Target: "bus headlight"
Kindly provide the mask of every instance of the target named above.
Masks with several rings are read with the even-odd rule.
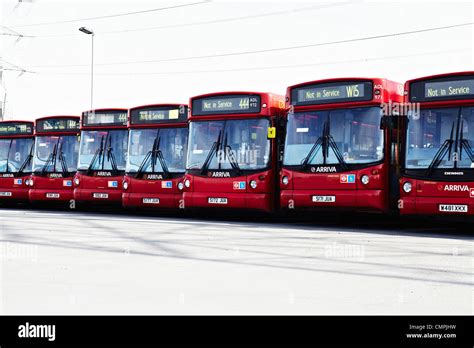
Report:
[[[190,186],[190,180],[188,179],[187,178],[184,182],[184,184],[186,187],[187,188],[191,187]]]
[[[367,185],[369,183],[370,179],[368,175],[363,175],[361,178],[361,182],[365,185]]]
[[[403,191],[407,193],[411,192],[412,188],[412,184],[409,182],[405,182],[403,185]]]
[[[80,182],[79,178],[75,177],[77,178],[74,178],[74,184],[77,186],[79,186]]]
[[[183,190],[184,186],[183,182],[179,182],[177,186],[179,190]]]
[[[257,188],[257,184],[256,180],[251,180],[249,184],[252,189],[256,189]]]
[[[285,186],[286,185],[289,183],[289,180],[287,176],[283,176],[282,178],[282,182]]]
[[[128,189],[129,185],[127,181],[124,181],[123,184],[123,189],[126,190]]]

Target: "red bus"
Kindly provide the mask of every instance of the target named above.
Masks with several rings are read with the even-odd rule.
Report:
[[[185,209],[222,207],[236,209],[249,209],[270,212],[275,209],[278,199],[276,192],[278,176],[277,168],[278,152],[276,132],[284,113],[284,100],[282,96],[266,93],[242,92],[225,92],[197,96],[190,99],[191,111],[189,117],[189,140],[186,173],[183,183]]]
[[[34,123],[27,121],[0,121],[0,203],[17,202],[28,202],[28,190],[27,181],[31,172],[31,161],[34,142]]]
[[[83,112],[81,120],[81,136],[77,171],[74,181],[74,200],[80,204],[84,202],[113,205],[122,204],[122,182],[125,171],[128,142],[128,132],[127,125],[128,109],[115,109],[99,109]]]
[[[178,189],[178,183],[182,182],[182,178],[185,172],[187,141],[188,135],[187,118],[188,106],[176,104],[156,104],[136,107],[129,110],[129,138],[127,162],[123,187],[122,202],[124,207],[174,208],[179,209],[182,197],[182,191]]]
[[[280,204],[282,209],[349,210],[375,212],[388,212],[392,206],[393,198],[392,193],[398,196],[397,177],[391,178],[393,171],[390,118],[385,114],[384,106],[388,112],[390,103],[401,103],[403,99],[403,86],[398,83],[378,78],[338,78],[313,81],[292,86],[287,88],[286,103],[288,112],[283,164],[280,174]]]
[[[32,174],[28,182],[30,187],[29,194],[30,202],[41,202],[45,201],[54,202],[68,202],[73,199],[73,177],[76,173],[77,165],[79,142],[79,122],[80,118],[76,116],[50,116],[41,118],[35,120],[35,145],[33,153],[32,166]]]
[[[400,185],[400,214],[474,215],[474,155],[472,147],[474,146],[474,71],[438,75],[420,78],[408,81],[405,85],[405,101],[411,105],[417,104],[420,110],[408,113],[405,147]]]

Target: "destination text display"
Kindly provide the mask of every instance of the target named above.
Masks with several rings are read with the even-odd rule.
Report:
[[[339,82],[337,83],[327,83],[294,88],[291,93],[291,101],[292,105],[302,105],[321,104],[339,102],[361,101],[372,100],[372,82]]]
[[[212,97],[193,100],[192,111],[192,116],[201,115],[224,114],[259,113],[261,108],[261,101],[260,96],[250,95],[231,95],[233,96]]]
[[[474,98],[474,76],[469,76],[465,77],[461,77],[445,79],[445,78],[434,80],[413,82],[410,87],[410,100],[420,102],[425,101],[446,100],[469,99]]]
[[[140,109],[136,109],[132,110],[130,114],[131,118],[131,124],[146,124],[165,123],[182,122],[186,122],[187,116],[187,106],[182,106],[178,107],[172,106],[174,107],[153,107]]]
[[[64,118],[53,118],[55,119],[38,120],[36,124],[36,133],[57,132],[77,132],[79,128],[79,123],[78,119]]]
[[[83,113],[83,120],[82,122],[83,126],[127,126],[127,111],[116,111],[110,110],[112,111],[103,111],[87,112]]]
[[[33,133],[33,128],[32,124],[28,123],[14,122],[3,122],[5,123],[0,123],[0,136],[15,135],[32,135]]]

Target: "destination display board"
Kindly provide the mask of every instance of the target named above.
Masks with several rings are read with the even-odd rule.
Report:
[[[31,123],[19,122],[1,122],[0,125],[0,136],[19,135],[32,135],[33,133],[33,124]]]
[[[469,75],[465,76],[449,77],[411,82],[410,89],[410,101],[417,102],[422,102],[442,100],[451,100],[474,99],[474,75]]]
[[[130,113],[130,121],[132,125],[145,124],[152,124],[173,123],[186,122],[188,109],[186,105],[180,106],[154,106],[146,107],[142,108],[132,109]]]
[[[242,114],[259,113],[261,109],[261,97],[258,95],[224,95],[220,96],[216,96],[194,99],[192,103],[192,116],[211,115],[234,114]]]
[[[78,132],[79,128],[79,118],[51,118],[49,119],[44,119],[36,121],[36,133],[61,132]]]
[[[373,95],[373,83],[370,81],[360,82],[362,81],[346,81],[340,82],[325,83],[296,87],[291,90],[291,105],[306,105],[321,104],[356,101],[367,101],[372,99]]]
[[[99,111],[90,111],[82,113],[82,126],[127,126],[127,110],[101,110]]]

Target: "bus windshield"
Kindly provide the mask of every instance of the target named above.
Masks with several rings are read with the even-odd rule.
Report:
[[[474,145],[474,107],[455,107],[453,108],[444,108],[422,109],[419,115],[410,118],[408,124],[408,128],[406,154],[406,161],[405,165],[407,169],[464,168],[474,168],[474,156],[472,148]]]
[[[31,162],[30,157],[32,148],[34,142],[32,138],[16,138],[14,139],[0,139],[0,173],[18,173],[21,169],[23,173],[24,172],[31,172]]]
[[[64,136],[36,136],[35,147],[33,162],[33,173],[44,172],[52,173],[57,172],[75,172],[77,168],[78,151],[79,147],[78,137],[75,135],[68,135]]]
[[[126,130],[102,130],[100,131],[82,131],[81,136],[78,165],[78,170],[121,170],[121,171],[125,170],[127,153],[128,131]]]
[[[172,173],[183,173],[185,170],[185,158],[188,133],[187,128],[179,128],[140,129],[131,129],[129,137],[129,152],[126,169],[126,173],[135,173],[139,171],[143,173],[160,173],[168,171]]]
[[[338,164],[363,164],[377,162],[383,160],[383,130],[379,129],[382,115],[382,110],[378,107],[367,107],[363,108],[350,108],[318,111],[300,112],[288,115],[287,134],[285,142],[284,165],[297,166],[305,164],[313,165]]]
[[[245,170],[260,170],[268,167],[270,160],[270,141],[267,137],[270,120],[262,119],[217,120],[215,121],[195,121],[190,123],[190,133],[187,162],[187,169],[216,170],[228,170],[232,169]]]

